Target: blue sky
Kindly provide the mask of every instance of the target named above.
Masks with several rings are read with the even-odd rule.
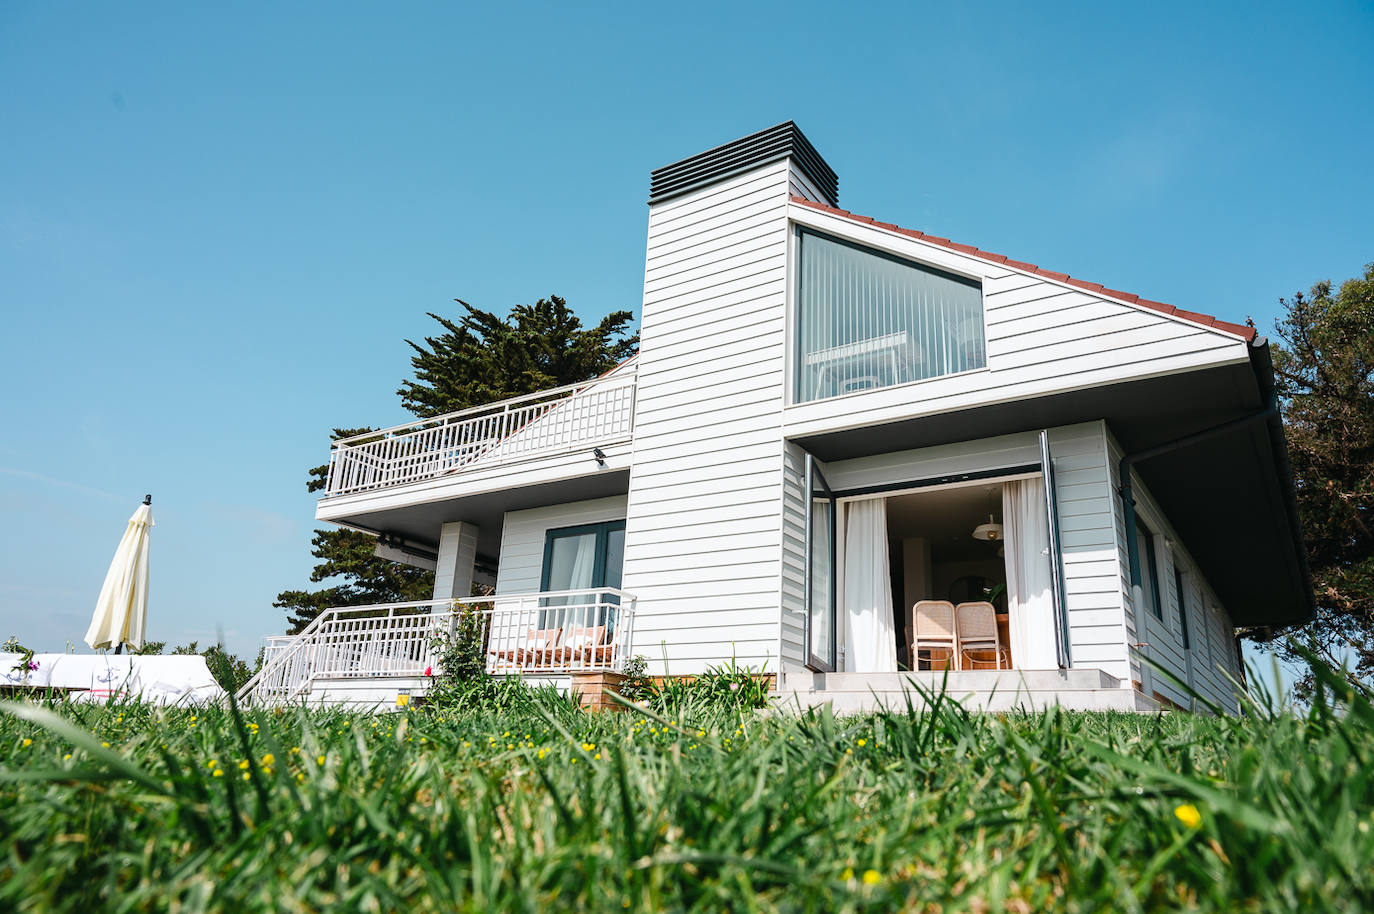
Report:
[[[1371,97],[1374,86],[1374,6],[1353,3],[1210,6],[1191,4],[776,4],[608,5],[591,12],[565,4],[73,5],[9,2],[0,12],[0,278],[0,500],[6,543],[0,554],[0,632],[50,650],[79,641],[125,521],[146,491],[156,512],[149,636],[176,642],[223,633],[230,648],[251,655],[260,636],[283,627],[273,594],[306,584],[313,511],[304,471],[326,458],[329,428],[404,420],[395,390],[410,368],[404,339],[430,331],[426,310],[452,314],[456,296],[494,310],[557,292],[589,319],[640,303],[649,169],[789,118],[795,119],[839,174],[842,206],[1187,308],[1271,328],[1279,296],[1354,274],[1374,256]]]

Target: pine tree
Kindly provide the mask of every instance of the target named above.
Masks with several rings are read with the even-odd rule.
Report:
[[[1350,662],[1360,677],[1374,681],[1374,264],[1369,264],[1362,276],[1345,281],[1335,292],[1329,280],[1313,286],[1309,297],[1299,293],[1290,300],[1281,300],[1286,315],[1279,321],[1273,353],[1289,451],[1317,604],[1315,620],[1293,632],[1293,642],[1334,664]],[[1302,662],[1292,643],[1273,643],[1283,659]],[[1300,695],[1311,689],[1311,674],[1297,683]]]
[[[516,305],[506,319],[457,300],[466,312],[457,322],[429,313],[444,331],[418,344],[412,341],[414,380],[404,380],[397,392],[405,408],[420,418],[426,418],[528,393],[588,380],[600,375],[637,351],[638,337],[628,333],[633,314],[618,310],[587,329],[561,298],[552,295],[531,305]],[[312,541],[312,554],[318,561],[309,577],[313,583],[333,582],[320,590],[291,590],[280,593],[272,605],[286,610],[289,633],[299,632],[327,607],[424,600],[433,594],[434,573],[376,557],[374,536],[347,529],[316,529]],[[307,491],[321,491],[327,483],[328,464],[309,470]],[[332,431],[335,440],[371,432],[372,428],[336,429]]]

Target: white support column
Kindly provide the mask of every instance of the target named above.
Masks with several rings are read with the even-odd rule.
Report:
[[[478,536],[478,526],[467,522],[454,522],[442,524],[438,554],[434,593],[434,600],[470,597],[472,588]]]

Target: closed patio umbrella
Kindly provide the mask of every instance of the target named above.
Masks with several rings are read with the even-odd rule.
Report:
[[[116,654],[125,643],[135,648],[142,647],[148,594],[149,568],[149,538],[153,520],[151,510],[151,495],[147,495],[130,519],[108,571],[97,602],[92,621],[84,640],[94,650],[116,645]]]

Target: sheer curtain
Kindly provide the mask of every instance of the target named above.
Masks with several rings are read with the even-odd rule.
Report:
[[[846,622],[845,670],[856,672],[896,672],[896,654],[889,564],[885,498],[874,498],[849,503],[846,512],[843,605]]]
[[[1021,669],[1058,669],[1054,624],[1048,528],[1042,477],[1006,482],[1003,487],[1003,515],[1005,558],[1011,649],[1015,666]]]

